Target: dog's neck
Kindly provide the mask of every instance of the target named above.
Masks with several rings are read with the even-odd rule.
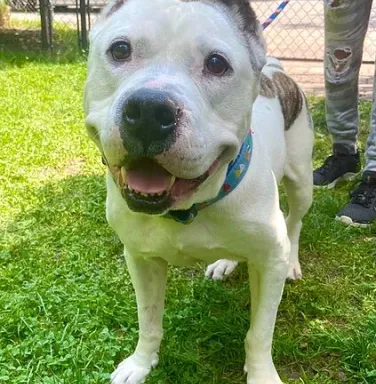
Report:
[[[252,131],[250,130],[247,135],[236,158],[229,164],[226,175],[226,178],[217,196],[210,200],[200,203],[195,204],[190,208],[186,210],[171,210],[163,217],[171,219],[183,224],[191,224],[200,210],[222,199],[230,193],[239,185],[246,173],[250,164],[252,155],[253,145]]]

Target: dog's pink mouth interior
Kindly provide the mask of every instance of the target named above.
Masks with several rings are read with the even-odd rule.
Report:
[[[144,161],[134,164],[126,173],[127,187],[136,192],[152,195],[156,194],[158,195],[167,191],[172,187],[175,181],[173,176],[166,170],[155,162],[151,161]]]
[[[147,159],[141,159],[131,163],[126,167],[122,167],[118,175],[118,182],[120,187],[133,193],[140,195],[145,198],[155,198],[159,196],[168,195],[175,200],[184,195],[187,195],[194,191],[215,169],[218,162],[217,159],[208,170],[202,175],[193,179],[185,179],[176,177],[169,172],[155,161]]]

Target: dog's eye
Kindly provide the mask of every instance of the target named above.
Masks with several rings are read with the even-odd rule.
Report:
[[[131,52],[131,46],[128,42],[124,41],[118,41],[114,43],[110,47],[109,51],[114,61],[119,61],[117,62],[125,61],[130,58]]]
[[[223,75],[229,70],[230,66],[227,60],[222,56],[218,54],[212,54],[206,58],[205,67],[208,72],[217,76],[221,76]]]

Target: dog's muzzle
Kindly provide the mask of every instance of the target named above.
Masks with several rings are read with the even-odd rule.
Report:
[[[122,108],[120,133],[125,147],[129,155],[133,158],[152,158],[161,153],[169,149],[176,139],[177,130],[181,113],[181,109],[178,104],[170,94],[164,91],[149,89],[140,89],[128,97],[124,102]]]
[[[184,107],[171,92],[163,89],[141,88],[129,94],[117,105],[117,121],[123,145],[126,150],[126,155],[116,166],[105,161],[119,189],[129,208],[136,212],[158,215],[164,214],[169,210],[191,196],[197,189],[215,170],[219,162],[218,157],[204,173],[195,178],[185,179],[171,173],[158,162],[157,155],[167,152],[174,145],[183,126],[184,114],[183,116]]]

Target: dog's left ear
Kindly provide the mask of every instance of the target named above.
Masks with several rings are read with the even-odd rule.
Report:
[[[232,16],[245,37],[250,51],[251,59],[252,64],[255,70],[261,70],[266,62],[266,49],[262,26],[257,18],[256,14],[251,5],[250,0],[217,0],[218,2],[223,4],[229,9]]]

